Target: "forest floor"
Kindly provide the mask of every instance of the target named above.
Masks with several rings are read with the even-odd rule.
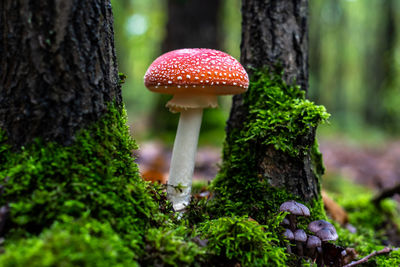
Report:
[[[358,184],[364,185],[377,192],[394,186],[400,182],[400,141],[392,141],[378,147],[370,147],[352,144],[351,142],[337,139],[330,139],[328,140],[319,140],[320,146],[326,170],[326,176],[338,176],[347,178]],[[161,182],[165,182],[168,175],[169,164],[171,155],[171,150],[159,142],[149,142],[141,145],[140,149],[135,152],[141,173],[145,177],[157,177]],[[221,150],[214,147],[207,146],[198,148],[194,178],[197,180],[210,180],[214,178],[217,173],[219,165],[221,161],[220,156]],[[399,195],[396,199],[400,200]]]

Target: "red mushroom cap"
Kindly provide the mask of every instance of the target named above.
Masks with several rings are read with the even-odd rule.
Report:
[[[211,49],[181,49],[172,51],[164,54],[157,58],[149,67],[144,77],[145,86],[150,90],[156,92],[170,94],[211,94],[215,95],[236,94],[242,93],[247,90],[249,82],[248,76],[242,65],[235,59],[231,56],[223,52]]]

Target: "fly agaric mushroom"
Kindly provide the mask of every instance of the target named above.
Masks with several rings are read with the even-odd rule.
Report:
[[[152,92],[167,94],[172,94],[173,98],[166,105],[172,113],[180,112],[180,118],[174,144],[171,161],[167,191],[168,198],[172,203],[175,211],[183,211],[190,201],[192,178],[203,109],[218,107],[217,95],[240,94],[247,90],[249,82],[247,73],[241,64],[235,59],[229,55],[220,51],[209,49],[179,49],[164,54],[157,58],[149,67],[144,77],[145,86]]]

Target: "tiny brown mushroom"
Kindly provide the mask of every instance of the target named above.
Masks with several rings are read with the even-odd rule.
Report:
[[[336,230],[334,226],[330,223],[324,220],[316,220],[318,221],[314,221],[310,223],[309,222],[308,228],[311,232],[315,233],[319,231],[324,228],[332,229],[335,233],[336,231]]]
[[[2,234],[3,229],[5,225],[5,222],[8,216],[9,212],[9,205],[7,204],[5,205],[3,205],[0,209],[0,234]]]
[[[297,229],[294,233],[294,239],[296,242],[297,253],[299,256],[303,256],[303,242],[304,244],[307,240],[307,236],[304,230],[300,229]]]
[[[294,236],[293,232],[289,229],[285,229],[285,232],[283,233],[284,237],[286,237],[289,241],[287,244],[286,242],[286,247],[288,252],[291,253],[292,253],[290,245],[291,244],[289,243],[294,240]]]
[[[310,216],[310,212],[308,208],[304,205],[293,200],[291,200],[285,202],[281,204],[280,209],[280,211],[287,212],[289,213],[288,218],[290,223],[290,227],[292,231],[295,231],[296,227],[296,216],[306,216],[306,217]]]
[[[308,254],[312,259],[314,259],[316,258],[316,252],[318,247],[321,247],[321,240],[317,237],[312,235],[308,237],[306,247],[308,251],[307,255]]]
[[[320,238],[322,242],[330,241],[334,241],[337,240],[338,236],[335,229],[329,228],[324,228],[315,233],[316,235],[316,236]]]
[[[289,219],[285,217],[281,223],[281,225],[288,226],[290,225],[290,223]]]
[[[336,230],[333,225],[332,225],[329,223],[325,225],[326,227],[327,228],[323,228],[316,232],[315,235],[320,238],[322,242],[333,241],[337,239],[338,237]],[[317,264],[319,266],[323,266],[324,264],[322,253],[323,253],[322,248],[322,246],[319,252],[321,256],[322,257],[318,257],[319,260]]]

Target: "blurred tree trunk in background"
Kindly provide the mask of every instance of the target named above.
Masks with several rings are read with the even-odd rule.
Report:
[[[221,20],[219,17],[222,4],[222,0],[169,0],[167,6],[168,20],[166,30],[166,36],[162,45],[162,53],[181,48],[204,48],[221,49],[220,29],[219,24]],[[152,113],[151,119],[153,130],[159,135],[166,135],[171,134],[170,139],[175,134],[179,116],[171,113],[165,108],[165,104],[172,97],[168,95],[158,95],[156,102],[155,109]],[[203,124],[206,125],[207,118],[210,111],[205,110]]]
[[[219,17],[221,4],[222,6],[221,0],[169,0],[167,5],[168,11],[167,33],[162,46],[162,51],[165,52],[181,48],[208,48],[219,49],[220,47],[221,39],[219,35],[219,29],[218,25],[220,21]]]
[[[373,48],[369,51],[370,53],[366,55],[368,60],[368,65],[365,70],[365,78],[368,82],[368,86],[366,86],[366,100],[364,104],[364,112],[365,120],[368,124],[372,124],[379,127],[385,127],[392,128],[392,123],[396,123],[397,118],[391,118],[390,114],[386,113],[384,105],[384,98],[386,91],[391,89],[396,75],[394,67],[395,63],[396,28],[395,13],[395,0],[383,0],[381,11],[380,21],[377,22],[378,26],[374,40]]]
[[[28,1],[5,0],[0,2],[0,128],[7,132],[10,143],[17,147],[30,143],[36,138],[41,138],[45,141],[54,141],[70,145],[77,130],[99,119],[107,110],[107,104],[113,101],[121,104],[121,98],[113,39],[113,22],[111,6],[108,0],[94,1],[39,1],[33,5]]]
[[[326,106],[333,115],[331,121],[333,125],[339,126],[340,131],[353,134],[359,132],[364,133],[366,127],[397,134],[400,132],[400,98],[398,91],[400,84],[399,74],[400,66],[398,59],[400,28],[400,2],[395,0],[365,1],[310,0],[310,71],[311,95],[312,99]]]
[[[244,0],[242,6],[242,30],[241,61],[251,76],[253,68],[258,69],[266,67],[272,72],[282,67],[284,80],[289,84],[295,84],[300,86],[302,90],[307,91],[308,87],[308,27],[307,23],[308,9],[308,0],[283,1],[263,0]],[[312,169],[311,152],[296,157],[292,157],[285,153],[277,150],[272,146],[267,146],[250,152],[257,154],[257,171],[261,177],[267,177],[271,186],[284,189],[288,192],[308,202],[319,197],[319,184],[318,179]],[[227,137],[233,130],[241,129],[247,116],[249,107],[243,104],[243,95],[238,95],[233,97],[233,104],[227,127]],[[315,128],[304,138],[311,147],[315,140]],[[233,146],[236,138],[227,138],[227,146]]]

